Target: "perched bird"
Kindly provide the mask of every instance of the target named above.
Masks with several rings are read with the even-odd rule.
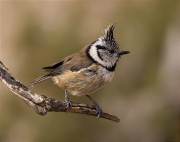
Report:
[[[103,32],[103,36],[99,37],[96,41],[86,46],[80,51],[69,56],[60,61],[42,69],[49,73],[36,79],[29,83],[27,86],[33,86],[48,79],[53,79],[56,85],[65,89],[65,100],[67,104],[67,112],[71,104],[67,94],[67,91],[73,95],[78,96],[86,95],[93,103],[95,105],[97,112],[97,117],[99,117],[102,112],[102,110],[96,102],[88,95],[96,91],[101,88],[107,84],[112,80],[116,66],[118,60],[121,55],[131,53],[128,51],[123,51],[115,40],[113,33],[115,24],[110,24]]]

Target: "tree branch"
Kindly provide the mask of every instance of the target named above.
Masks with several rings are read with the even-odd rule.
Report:
[[[0,60],[0,81],[11,91],[15,94],[21,99],[32,109],[37,113],[43,116],[44,115],[48,112],[54,111],[55,112],[66,112],[67,108],[66,110],[67,105],[66,102],[62,101],[52,98],[42,95],[37,94],[33,92],[30,90],[19,81],[13,77],[11,73],[9,71],[3,64]],[[78,103],[76,103],[72,102],[72,106],[70,107],[68,112],[75,113],[84,114],[93,116],[97,116],[96,111],[96,109],[94,105],[89,105]],[[102,118],[117,122],[121,121],[119,120],[121,119],[117,116],[107,113],[103,112],[102,114],[101,112],[100,118]]]

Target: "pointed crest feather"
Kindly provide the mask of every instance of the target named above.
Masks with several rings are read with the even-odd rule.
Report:
[[[115,24],[114,23],[112,24],[110,23],[108,27],[102,31],[103,33],[103,34],[102,38],[106,41],[114,41],[115,39],[113,35],[114,27],[115,29]]]

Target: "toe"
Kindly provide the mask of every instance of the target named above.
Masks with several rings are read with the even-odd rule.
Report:
[[[95,109],[97,109],[96,114],[98,114],[96,118],[100,118],[99,117],[103,111],[102,110],[99,106],[98,108]]]
[[[66,107],[67,109],[66,114],[71,106],[71,101],[66,101],[67,107]]]

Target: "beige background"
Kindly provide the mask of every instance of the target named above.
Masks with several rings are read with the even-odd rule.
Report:
[[[86,45],[96,40],[101,34],[101,30],[109,25],[109,23],[115,22],[116,26],[114,32],[115,38],[123,50],[129,50],[131,53],[122,57],[119,61],[116,69],[114,78],[111,83],[97,92],[90,96],[98,103],[103,110],[121,116],[121,122],[117,123],[84,115],[59,113],[49,113],[43,117],[35,113],[16,96],[9,91],[0,83],[0,107],[1,111],[0,128],[0,137],[2,142],[9,142],[68,141],[118,141],[127,142],[136,141],[143,142],[178,141],[179,137],[179,66],[180,28],[180,5],[179,1],[116,1],[112,2],[108,1],[80,1],[76,2],[70,1],[31,1],[27,2],[19,1],[1,1],[1,60],[16,78],[25,84],[40,76],[45,74],[41,68],[52,64],[75,52],[79,51]],[[30,89],[37,93],[46,95],[57,99],[64,100],[64,90],[54,85],[52,81],[47,81]],[[80,97],[76,97],[69,95],[70,101],[92,104],[85,96]]]

